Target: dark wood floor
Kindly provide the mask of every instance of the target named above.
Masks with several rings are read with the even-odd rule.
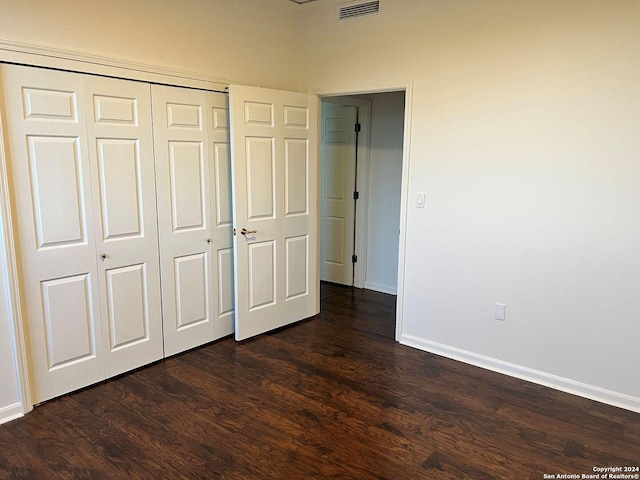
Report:
[[[0,426],[0,478],[54,479],[58,478],[269,479],[542,479],[544,474],[591,474],[594,466],[632,466],[640,464],[640,415],[507,377],[400,345],[394,342],[395,296],[331,285],[322,285],[322,313],[315,318],[242,344],[226,339],[155,364],[88,389],[48,402],[23,418]]]

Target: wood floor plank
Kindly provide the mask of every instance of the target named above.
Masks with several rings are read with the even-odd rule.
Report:
[[[39,479],[164,478],[244,480],[285,479],[395,480],[400,479],[542,479],[545,474],[587,474],[595,465],[637,465],[640,458],[640,415],[396,344],[395,339],[395,296],[330,284],[321,285],[321,313],[313,318],[242,343],[224,339],[38,406],[33,413],[0,427],[0,479],[34,478]]]

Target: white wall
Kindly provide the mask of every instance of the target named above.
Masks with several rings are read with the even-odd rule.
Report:
[[[371,130],[368,189],[367,249],[365,288],[393,294],[397,293],[397,280],[401,192],[404,120],[404,107],[405,97],[404,92],[390,92],[378,94],[361,96],[372,102],[371,111]]]
[[[288,1],[242,0],[108,0],[0,0],[0,40],[19,42],[143,63],[209,75],[216,78],[250,83],[273,88],[300,89],[301,83],[299,70],[298,25],[293,21],[298,5]]]
[[[640,410],[640,221],[640,94],[640,3],[635,0],[539,0],[532,2],[458,0],[383,0],[380,15],[339,22],[336,18],[336,1],[327,0],[305,6],[304,23],[309,89],[351,92],[373,84],[413,79],[413,89],[405,258],[402,342]],[[495,302],[507,303],[506,322],[493,320]],[[419,190],[427,193],[427,208],[417,210],[412,201]]]

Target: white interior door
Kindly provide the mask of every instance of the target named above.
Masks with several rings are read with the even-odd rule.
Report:
[[[189,89],[153,85],[152,89],[156,154],[156,169],[163,298],[165,355],[169,356],[211,341],[233,332],[233,303],[231,187],[229,148],[228,102],[225,94]]]
[[[212,282],[210,206],[211,204],[210,169],[208,160],[209,148],[207,138],[206,91],[195,90],[152,85],[158,200],[158,220],[160,240],[165,355],[169,356],[214,340]]]
[[[20,269],[26,319],[32,399],[36,403],[97,382],[105,378],[101,333],[97,270],[89,156],[86,141],[85,104],[83,76],[41,69],[4,65],[2,69],[10,162],[20,250]]]
[[[92,172],[94,217],[96,229],[96,244],[105,366],[106,377],[113,376],[160,359],[163,355],[159,260],[156,215],[156,204],[150,88],[149,84],[86,75],[87,130]]]
[[[355,206],[354,193],[356,189],[356,151],[357,135],[356,131],[357,115],[357,107],[327,103],[323,103],[321,117],[321,229],[320,272],[321,280],[347,285],[353,285],[353,265],[355,221]]]
[[[236,340],[242,340],[314,315],[319,312],[318,241],[318,185],[319,181],[318,148],[318,97],[303,94],[234,85],[230,87],[234,224],[236,231],[234,238],[235,272]]]

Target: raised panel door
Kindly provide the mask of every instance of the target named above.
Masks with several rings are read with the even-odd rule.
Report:
[[[316,97],[303,94],[234,85],[230,89],[232,140],[232,160],[234,196],[234,224],[237,232],[234,238],[235,270],[236,339],[241,340],[309,317],[319,312],[318,243],[318,141],[317,128],[318,102]]]
[[[212,211],[212,192],[209,137],[208,136],[207,93],[202,91],[153,85],[152,89],[158,211],[157,212],[160,246],[165,357],[214,340],[214,320],[217,307],[214,294],[215,287],[213,262]]]
[[[94,217],[96,221],[96,256],[100,286],[102,329],[106,376],[110,377],[152,362],[163,357],[162,322],[158,242],[156,218],[156,204],[150,86],[142,83],[91,76],[86,76],[86,104],[90,107],[87,122],[89,150],[92,168]]]
[[[355,204],[353,193],[356,189],[356,138],[355,125],[357,121],[357,107],[323,103],[321,122],[321,237],[320,260],[320,278],[325,281],[347,285],[353,285],[353,269],[352,256],[354,252]]]
[[[8,158],[12,175],[13,198],[20,255],[19,259],[30,366],[32,400],[37,403],[102,380],[105,376],[99,302],[90,165],[86,135],[84,81],[81,75],[17,66],[4,65],[1,70],[7,120]]]

